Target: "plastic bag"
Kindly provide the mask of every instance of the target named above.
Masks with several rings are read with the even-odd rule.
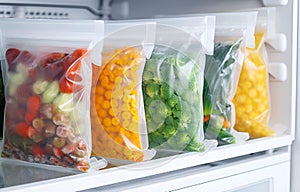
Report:
[[[90,169],[91,141],[90,117],[85,115],[89,112],[90,102],[91,62],[97,62],[93,56],[92,51],[102,51],[92,49],[103,36],[103,21],[61,21],[8,19],[10,20],[1,20],[0,25],[2,31],[3,45],[2,49],[4,54],[1,58],[6,60],[2,66],[4,72],[5,95],[6,103],[5,112],[4,135],[2,157],[35,163],[61,166],[85,171]]]
[[[205,61],[205,53],[211,53],[212,51],[214,28],[214,17],[193,17],[189,18],[181,18],[157,19],[155,47],[150,58],[147,59],[143,74],[143,95],[148,133],[149,147],[162,151],[168,150],[177,152],[186,151],[191,151],[204,152],[206,149],[203,141],[202,120],[198,117],[202,117],[202,83]]]
[[[0,69],[0,128],[1,126],[0,133],[0,138],[2,141],[3,133],[3,122],[4,122],[3,120],[4,116],[5,100],[4,89],[3,78],[3,74],[1,68]],[[0,60],[0,65],[2,65],[1,61]]]
[[[270,115],[269,85],[269,81],[268,76],[266,62],[267,62],[266,55],[266,51],[264,45],[264,33],[260,32],[255,35],[256,40],[256,44],[255,48],[247,48],[246,50],[245,57],[240,77],[236,94],[233,100],[236,110],[236,120],[235,129],[239,131],[248,132],[251,138],[257,138],[274,135],[274,131],[268,127],[268,122]]]
[[[204,124],[205,138],[210,139],[217,139],[219,145],[232,144],[237,142],[237,140],[247,140],[249,136],[246,134],[237,134],[233,129],[235,122],[235,112],[234,105],[231,103],[236,90],[240,72],[242,66],[243,54],[246,45],[249,46],[253,46],[253,36],[255,27],[256,13],[252,12],[248,13],[232,13],[216,14],[216,31],[214,51],[213,56],[207,55],[205,69],[205,75],[203,93]]]
[[[101,66],[93,66],[93,82],[91,98],[91,115],[93,143],[93,155],[108,158],[110,162],[120,164],[118,163],[137,162],[147,160],[152,158],[155,154],[155,150],[148,150],[147,134],[141,88],[141,76],[146,56],[153,45],[155,23],[139,23],[122,21],[124,22],[106,22],[104,45],[102,56],[103,58]]]

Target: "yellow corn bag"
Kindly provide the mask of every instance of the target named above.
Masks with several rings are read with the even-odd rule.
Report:
[[[235,130],[242,132],[248,132],[251,138],[257,138],[269,136],[274,136],[274,131],[268,127],[268,123],[270,115],[269,87],[269,82],[266,63],[264,45],[264,33],[260,32],[255,35],[255,48],[247,48],[245,54],[243,66],[241,72],[237,90],[236,94],[233,100],[235,106],[236,114],[236,119]]]

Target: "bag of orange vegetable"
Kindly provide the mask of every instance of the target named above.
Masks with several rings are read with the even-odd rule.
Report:
[[[155,150],[148,150],[148,145],[146,123],[143,104],[141,85],[142,72],[145,62],[145,56],[150,55],[152,50],[155,31],[155,23],[145,23],[107,22],[105,26],[105,35],[101,66],[93,65],[93,78],[91,100],[91,113],[93,150],[93,155],[108,158],[110,162],[114,163],[127,162],[137,162],[151,159],[155,154]]]

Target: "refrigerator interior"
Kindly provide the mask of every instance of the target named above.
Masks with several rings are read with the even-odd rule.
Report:
[[[267,40],[267,49],[269,57],[271,109],[270,127],[276,131],[277,135],[273,137],[263,138],[250,140],[242,144],[237,144],[219,147],[205,154],[187,153],[174,156],[159,158],[144,162],[108,168],[97,172],[79,173],[58,170],[34,168],[22,163],[16,166],[5,160],[1,160],[1,167],[0,190],[33,191],[43,191],[51,189],[69,190],[106,191],[139,191],[143,190],[148,191],[165,189],[177,191],[184,191],[203,190],[212,191],[210,181],[218,181],[220,186],[224,185],[227,177],[270,167],[280,164],[279,168],[270,168],[265,172],[280,172],[275,178],[285,177],[284,183],[273,190],[275,180],[269,185],[267,177],[257,181],[258,185],[251,187],[251,183],[243,182],[237,185],[229,187],[226,191],[239,192],[244,192],[253,190],[287,191],[286,185],[291,182],[291,191],[297,191],[300,187],[296,180],[299,176],[299,167],[297,163],[300,155],[294,151],[299,150],[299,131],[297,132],[297,119],[300,118],[296,111],[298,103],[296,101],[299,89],[297,83],[297,54],[300,54],[297,47],[298,23],[298,0],[249,0],[245,1],[235,0],[189,0],[185,1],[175,0],[154,0],[150,1],[142,0],[96,0],[82,1],[78,0],[66,1],[18,0],[10,1],[0,0],[0,17],[40,18],[59,19],[111,19],[116,20],[150,18],[188,14],[224,12],[228,11],[253,10],[263,7],[276,7],[276,38]],[[255,177],[255,174],[243,177],[244,181],[251,177]],[[221,188],[215,191],[224,191]],[[220,173],[223,177],[217,177]],[[151,184],[152,188],[146,188]],[[195,188],[188,188],[195,185]]]

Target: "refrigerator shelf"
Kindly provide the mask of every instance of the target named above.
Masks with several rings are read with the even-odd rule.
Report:
[[[274,149],[291,145],[292,141],[292,137],[289,135],[251,140],[250,140],[242,144],[239,144],[224,146],[217,148],[204,154],[196,153],[188,153],[171,156],[133,164],[109,168],[94,172],[76,174],[71,172],[63,172],[46,169],[29,167],[28,165],[22,164],[15,165],[2,160],[2,171],[3,187],[0,191],[40,191],[49,191],[59,189],[63,191],[73,191],[84,190],[118,183],[171,172],[201,165],[204,166],[211,163],[255,153],[263,152],[272,153]]]

